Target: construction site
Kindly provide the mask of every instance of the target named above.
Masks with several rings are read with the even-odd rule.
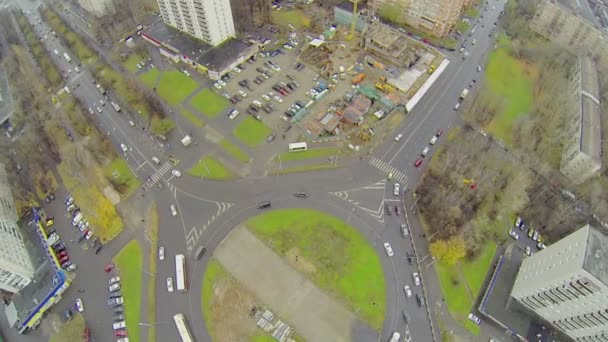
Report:
[[[370,140],[375,136],[375,131],[383,126],[389,116],[407,114],[408,105],[423,86],[431,77],[442,63],[447,63],[444,56],[432,47],[409,37],[404,31],[371,18],[365,7],[357,2],[346,1],[334,7],[334,23],[322,32],[307,33],[307,42],[297,57],[298,61],[315,69],[318,73],[315,77],[317,93],[327,89],[327,96],[318,97],[310,96],[315,103],[306,107],[307,115],[299,115],[295,120],[308,140],[326,139],[333,136],[344,139],[349,138],[352,145],[358,145]]]

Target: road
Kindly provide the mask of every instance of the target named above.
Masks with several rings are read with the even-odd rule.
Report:
[[[463,88],[483,75],[476,68],[484,63],[487,52],[493,43],[488,34],[503,7],[503,2],[489,1],[497,8],[484,13],[466,47],[470,55],[463,60],[460,53],[449,53],[450,64],[434,85],[407,117],[404,123],[394,132],[404,134],[399,143],[390,138],[382,144],[369,159],[354,162],[347,168],[303,174],[247,179],[227,183],[197,180],[186,176],[179,178],[172,177],[166,162],[169,152],[166,145],[160,144],[134,116],[114,111],[95,86],[91,74],[85,69],[75,72],[75,55],[69,63],[62,55],[66,50],[58,39],[50,37],[49,29],[34,10],[28,15],[40,36],[49,36],[44,43],[55,62],[65,71],[71,69],[66,82],[72,93],[93,110],[92,119],[120,151],[123,143],[127,148],[125,156],[130,166],[142,180],[151,180],[151,190],[159,204],[161,229],[159,234],[160,244],[166,248],[166,260],[159,263],[157,282],[157,322],[146,322],[159,326],[157,339],[163,341],[176,340],[176,333],[170,317],[177,312],[186,312],[197,341],[210,341],[201,317],[200,290],[207,259],[188,263],[190,290],[187,294],[167,294],[165,278],[174,275],[173,255],[180,253],[192,253],[201,243],[211,252],[237,223],[257,214],[255,204],[261,200],[272,200],[276,207],[309,207],[321,209],[342,218],[363,232],[381,256],[387,287],[387,308],[385,324],[379,341],[387,340],[394,331],[399,331],[406,341],[431,341],[431,321],[438,339],[439,333],[432,307],[416,307],[414,298],[405,299],[403,285],[409,285],[413,291],[427,297],[426,303],[432,306],[442,297],[435,279],[429,274],[426,239],[422,237],[422,229],[414,213],[412,192],[393,196],[393,183],[386,180],[386,166],[392,166],[405,174],[403,188],[414,188],[424,167],[415,168],[413,162],[439,128],[445,131],[461,121],[454,107]],[[94,316],[85,316],[99,340],[111,341],[111,313],[105,306],[105,288],[93,293],[87,291],[85,305],[94,310]],[[108,260],[92,258],[90,252],[88,257],[82,256],[87,268],[80,267],[76,287],[103,287],[106,283],[102,267]],[[385,204],[404,208],[402,216],[385,216]],[[422,273],[424,287],[413,286],[412,272]],[[405,240],[398,227],[406,220],[412,233]],[[303,190],[310,194],[311,200],[295,199],[290,193]],[[389,241],[396,254],[392,257],[386,256],[382,243]],[[406,260],[406,252],[416,251],[416,263],[409,265]],[[168,209],[170,204],[176,204],[179,212],[177,219],[171,216]],[[171,152],[178,157],[188,151],[177,147]],[[403,310],[409,315],[409,328],[403,320]],[[159,166],[152,162],[153,156],[164,160]],[[154,187],[155,182],[167,184],[163,190]],[[31,10],[35,3],[29,5],[23,10]],[[442,143],[441,137],[432,150]],[[169,141],[176,147],[180,143]],[[99,100],[107,104],[101,107]],[[128,121],[136,123],[133,128]],[[59,55],[52,53],[57,48]],[[74,296],[74,290],[68,296]]]

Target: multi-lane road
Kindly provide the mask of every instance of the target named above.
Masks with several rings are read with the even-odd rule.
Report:
[[[489,36],[504,5],[503,1],[490,0],[477,23],[475,31],[464,45],[469,57],[463,59],[460,52],[449,53],[450,64],[394,134],[404,135],[399,142],[389,138],[371,156],[342,169],[303,174],[240,180],[228,183],[204,181],[188,177],[172,178],[167,159],[169,151],[138,122],[138,118],[115,112],[96,87],[91,74],[83,68],[77,73],[74,67],[79,64],[74,55],[69,63],[62,55],[66,50],[59,39],[52,37],[50,29],[34,10],[37,2],[21,1],[40,37],[48,36],[43,42],[58,66],[65,71],[71,69],[66,82],[72,93],[93,110],[92,119],[121,152],[121,143],[127,147],[126,158],[134,172],[142,179],[165,184],[163,191],[152,185],[147,193],[152,194],[159,203],[161,229],[159,234],[160,244],[166,248],[166,261],[159,264],[157,274],[157,321],[145,324],[158,324],[157,339],[163,341],[176,340],[176,331],[170,323],[172,315],[179,312],[187,313],[197,341],[210,341],[201,314],[200,291],[207,258],[188,264],[190,291],[185,295],[167,293],[164,279],[174,274],[173,255],[180,253],[192,254],[198,245],[205,245],[210,253],[236,225],[257,213],[255,206],[259,200],[272,200],[274,207],[310,207],[319,209],[342,218],[362,232],[374,246],[381,257],[387,285],[387,308],[385,324],[379,340],[387,340],[394,331],[399,331],[406,341],[432,341],[432,325],[435,336],[439,334],[434,314],[425,306],[419,309],[413,296],[418,292],[429,304],[438,300],[423,276],[423,286],[414,286],[412,274],[418,272],[425,276],[425,268],[417,262],[424,259],[427,248],[421,227],[412,209],[413,200],[411,191],[399,196],[393,196],[393,181],[403,181],[401,189],[415,187],[424,166],[417,168],[412,164],[439,128],[445,131],[459,123],[459,114],[453,109],[463,88],[474,91],[479,82],[468,88],[473,79],[479,80],[484,72],[477,69],[485,64],[485,58],[494,41]],[[98,340],[111,341],[111,315],[108,309],[88,306],[96,318],[87,320]],[[106,282],[101,267],[89,268],[80,267],[79,277]],[[105,292],[86,294],[85,301],[100,303],[105,302]],[[385,215],[385,203],[401,207],[402,216]],[[411,234],[406,238],[402,237],[399,227],[404,221],[408,223]],[[291,193],[304,190],[310,194],[310,200],[296,199]],[[382,245],[385,241],[390,243],[396,254],[392,257],[387,256]],[[388,168],[400,171],[391,182],[386,179]],[[412,266],[406,260],[406,252],[418,252]],[[179,214],[177,220],[169,212],[169,204],[176,204]],[[407,300],[403,289],[408,284],[415,294]],[[179,159],[181,153],[190,153],[176,146],[171,152]],[[443,138],[440,139],[425,159],[426,164]],[[102,257],[109,259],[111,249],[102,251]],[[152,157],[161,158],[161,165],[154,164]],[[409,318],[409,326],[403,319],[404,310]],[[52,53],[57,48],[59,55]]]

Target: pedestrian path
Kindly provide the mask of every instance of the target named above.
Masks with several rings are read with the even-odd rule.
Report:
[[[407,177],[405,173],[399,170],[382,160],[376,157],[372,157],[369,162],[370,165],[376,168],[382,172],[382,173],[387,174],[392,173],[395,180],[406,185],[407,181]]]
[[[172,168],[172,164],[170,162],[166,162],[158,169],[157,169],[155,173],[146,180],[146,187],[151,188]]]

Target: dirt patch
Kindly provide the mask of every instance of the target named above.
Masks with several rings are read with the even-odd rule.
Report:
[[[120,194],[111,186],[108,186],[104,187],[103,192],[104,196],[114,205],[118,204],[120,201]]]
[[[303,273],[312,274],[316,273],[316,267],[305,259],[304,258],[297,247],[294,247],[287,251],[286,255],[287,259],[292,267]]]
[[[212,322],[216,322],[212,328],[214,331],[212,335],[216,337],[215,342],[249,341],[251,337],[263,331],[257,327],[254,319],[250,315],[252,308],[260,305],[257,299],[233,278],[229,276],[220,279],[214,283],[214,299],[211,308]]]

